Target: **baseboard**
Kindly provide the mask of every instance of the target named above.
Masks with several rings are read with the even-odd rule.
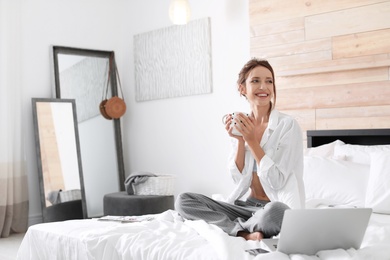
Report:
[[[29,227],[33,225],[38,224],[43,222],[42,219],[42,214],[36,214],[32,215],[29,215],[28,221],[28,225]]]

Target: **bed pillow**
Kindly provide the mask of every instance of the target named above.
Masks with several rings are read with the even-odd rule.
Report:
[[[340,140],[336,140],[336,141],[326,144],[316,147],[307,148],[305,151],[305,155],[310,156],[316,156],[329,157],[333,157],[334,155],[334,151],[336,146],[340,146],[345,144],[344,142]]]
[[[356,145],[346,144],[342,146],[335,146],[335,151],[334,149],[335,157],[341,158],[343,157],[348,161],[365,164],[370,164],[371,161],[370,154],[376,152],[386,151],[390,151],[390,145]]]
[[[367,165],[354,163],[354,162],[339,160],[332,158],[327,158],[316,156],[304,156],[304,179],[306,198],[308,200],[318,199],[326,201],[335,205],[347,205],[351,206],[364,207],[365,203],[365,197],[370,167]]]
[[[369,207],[373,209],[373,211],[377,213],[390,214],[390,152],[377,152],[371,154],[371,162],[370,173],[367,190],[366,197],[366,207]]]

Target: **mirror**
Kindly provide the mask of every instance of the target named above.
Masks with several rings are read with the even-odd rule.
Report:
[[[77,119],[75,104],[75,100],[61,99],[44,99],[32,98],[33,112],[33,118],[38,159],[38,167],[43,217],[43,222],[58,221],[77,218],[85,218],[84,212],[85,204],[82,199],[84,197],[82,168],[80,155]]]
[[[124,190],[124,182],[125,178],[121,132],[120,119],[107,120],[100,114],[99,105],[103,99],[118,95],[117,83],[115,69],[109,70],[110,57],[112,62],[112,66],[115,66],[115,59],[113,51],[90,50],[58,46],[53,46],[54,73],[56,98],[67,99],[75,99],[77,109],[77,113],[80,143],[87,214],[88,217],[98,217],[103,215],[103,198],[105,194],[116,192]]]

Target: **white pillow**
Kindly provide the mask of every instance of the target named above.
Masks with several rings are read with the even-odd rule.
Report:
[[[334,151],[336,146],[340,146],[345,144],[345,143],[339,140],[336,140],[336,141],[326,144],[316,147],[307,148],[305,151],[305,155],[310,156],[316,156],[329,157],[333,157],[334,155]]]
[[[370,154],[375,152],[386,151],[390,151],[390,145],[357,145],[345,144],[347,145],[340,146],[336,146],[334,152],[335,157],[341,158],[343,157],[348,161],[365,164],[370,164],[371,161]]]
[[[365,199],[368,177],[370,169],[368,165],[354,163],[352,162],[316,156],[304,156],[304,180],[306,196],[306,200],[320,199],[328,201],[336,205],[347,205],[360,207],[364,207],[365,203]]]
[[[371,164],[370,173],[367,190],[366,197],[366,207],[374,208],[373,209],[374,212],[379,213],[390,214],[390,152],[377,152],[371,154]]]

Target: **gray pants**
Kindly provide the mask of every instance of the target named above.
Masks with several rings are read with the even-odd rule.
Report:
[[[184,193],[179,195],[175,203],[175,208],[181,215],[183,217],[190,220],[197,220],[201,219],[206,221],[207,223],[216,225],[231,236],[237,236],[238,231],[245,231],[250,233],[260,231],[263,235],[265,239],[279,234],[285,210],[290,208],[285,204],[280,202],[263,202],[249,197],[247,201],[241,201],[238,206],[227,203],[214,200],[204,195],[193,193]]]

